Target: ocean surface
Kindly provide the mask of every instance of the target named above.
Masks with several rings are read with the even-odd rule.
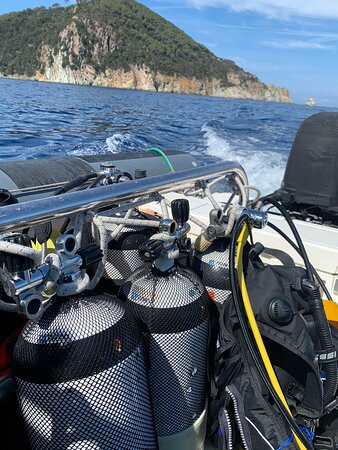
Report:
[[[42,158],[54,156],[143,151],[152,145],[165,151],[169,149],[188,151],[204,164],[222,160],[234,160],[243,165],[249,177],[250,184],[257,186],[266,194],[280,186],[289,152],[296,132],[302,120],[316,112],[334,110],[328,108],[239,100],[125,90],[0,79],[0,160],[5,161],[21,159]]]

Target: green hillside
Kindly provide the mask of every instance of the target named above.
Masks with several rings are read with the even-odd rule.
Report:
[[[44,70],[39,59],[42,45],[46,44],[53,48],[55,55],[60,49],[60,34],[71,22],[75,22],[85,51],[80,55],[69,55],[66,48],[61,48],[64,52],[63,66],[72,65],[72,69],[79,69],[83,63],[92,65],[97,73],[104,72],[107,68],[114,69],[122,68],[128,70],[131,65],[140,65],[144,64],[152,70],[168,75],[180,75],[199,79],[210,78],[220,79],[227,83],[225,75],[228,70],[244,72],[230,60],[223,60],[215,56],[205,47],[197,43],[178,28],[144,6],[132,0],[93,0],[76,6],[32,9],[0,16],[0,72],[6,76],[17,75],[33,76],[37,70]],[[93,49],[100,38],[99,34],[88,32],[88,28],[93,29],[102,28],[112,30],[114,38],[114,48],[109,49],[109,41],[106,51],[101,54],[99,59],[93,57]]]

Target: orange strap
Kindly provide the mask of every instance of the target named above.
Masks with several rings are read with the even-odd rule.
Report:
[[[329,323],[337,328],[338,328],[338,304],[333,301],[323,300],[326,316]]]

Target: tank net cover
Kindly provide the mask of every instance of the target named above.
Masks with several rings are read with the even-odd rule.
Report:
[[[54,450],[62,448],[73,449],[83,448],[90,449],[124,449],[128,448],[153,449],[157,447],[154,429],[151,404],[140,333],[134,318],[121,302],[113,297],[90,294],[82,294],[66,301],[56,298],[38,323],[28,322],[16,345],[14,357],[14,365],[18,387],[19,402],[27,427],[32,448]]]
[[[231,292],[229,273],[229,238],[218,238],[206,251],[200,252],[195,250],[192,262],[192,268],[198,275],[201,279],[207,290],[210,298],[217,303],[223,304],[230,296]]]
[[[114,282],[120,281],[120,283],[127,278],[138,268],[144,264],[140,256],[138,251],[142,243],[148,240],[154,233],[154,229],[144,227],[125,227],[120,235],[117,239],[113,239],[108,245],[107,256],[107,260],[104,273],[103,278],[107,278],[116,281]]]
[[[159,436],[167,436],[182,432],[192,426],[204,410],[206,399],[206,375],[207,353],[209,326],[208,311],[208,299],[206,291],[199,278],[189,269],[179,266],[175,272],[164,276],[153,272],[148,267],[143,267],[135,272],[121,288],[120,294],[135,315],[143,325],[146,345],[149,361],[149,375],[156,427]]]

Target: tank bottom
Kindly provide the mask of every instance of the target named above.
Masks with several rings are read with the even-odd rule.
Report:
[[[206,407],[200,416],[191,427],[181,432],[174,435],[164,436],[158,437],[159,450],[188,450],[204,450],[204,446],[206,433],[207,419],[207,409]]]

